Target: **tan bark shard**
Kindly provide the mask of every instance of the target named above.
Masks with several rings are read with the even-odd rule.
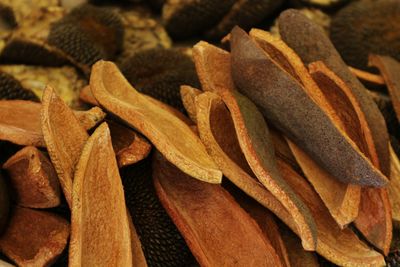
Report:
[[[99,106],[99,104],[93,95],[91,91],[90,85],[86,85],[88,86],[83,87],[80,92],[79,96],[80,100],[81,100],[86,103],[96,106]]]
[[[350,72],[359,79],[359,80],[368,82],[372,84],[379,85],[385,85],[385,82],[382,76],[380,75],[375,74],[371,73],[358,69],[351,67],[349,67]]]
[[[148,141],[133,130],[126,127],[117,123],[112,121],[108,121],[109,126],[111,134],[113,148],[116,155],[119,168],[133,164],[147,157],[151,151],[152,145]]]
[[[49,155],[58,175],[63,192],[70,207],[71,207],[72,195],[72,184],[74,171],[84,145],[88,139],[88,135],[85,130],[80,124],[77,118],[69,107],[57,96],[52,88],[48,86],[45,90],[43,95],[41,117],[41,127]]]
[[[391,173],[390,177],[391,177],[390,183],[387,190],[392,208],[392,219],[396,226],[400,226],[400,161],[396,154],[395,153],[392,147],[390,147],[391,163]]]
[[[373,66],[379,69],[387,86],[393,106],[397,116],[397,118],[400,122],[400,67],[400,63],[394,59],[388,56],[370,55],[369,60],[369,65]]]
[[[195,97],[200,94],[202,93],[202,91],[187,85],[182,85],[180,88],[180,93],[182,101],[183,104],[191,120],[195,123],[197,123],[196,114]]]
[[[69,224],[65,219],[47,212],[24,208],[16,206],[14,209],[9,226],[0,239],[0,250],[8,257],[20,266],[50,266],[62,252],[66,245],[69,235]]]
[[[40,151],[37,148],[29,146],[22,149],[10,158],[2,167],[7,170],[10,179],[10,183],[16,194],[14,198],[17,204],[24,207],[37,208],[49,208],[57,206],[60,204],[60,186],[56,171],[48,158]]]
[[[273,144],[270,139],[269,131],[263,117],[252,102],[234,90],[233,80],[230,76],[230,58],[228,53],[204,42],[201,42],[194,47],[194,55],[196,66],[200,80],[204,89],[208,91],[212,91],[220,95],[230,112],[241,149],[252,171],[265,188],[273,194],[290,213],[297,226],[302,239],[304,248],[308,250],[314,250],[316,239],[315,225],[312,217],[307,208],[282,178],[276,166],[275,155],[273,149]]]
[[[131,235],[121,179],[119,175],[118,168],[111,142],[110,131],[105,123],[98,127],[86,143],[80,156],[75,172],[72,198],[71,233],[71,237],[69,253],[69,265],[74,266],[132,266]]]
[[[153,175],[157,192],[163,205],[182,234],[193,254],[201,266],[282,266],[280,259],[268,240],[264,237],[260,228],[255,222],[234,200],[220,185],[215,185],[196,180],[185,174],[163,159],[160,155],[156,155],[153,162]]]
[[[215,164],[207,153],[204,146],[185,121],[160,102],[139,93],[132,87],[113,63],[104,61],[100,61],[93,66],[90,84],[93,93],[99,103],[112,113],[122,119],[131,126],[134,127],[151,141],[158,150],[171,162],[186,173],[200,180],[212,183],[220,183],[222,178],[222,174],[217,168]]]
[[[84,129],[89,130],[96,126],[101,122],[103,121],[106,115],[99,107],[94,107],[86,111],[74,111],[74,114],[77,118],[79,122]]]

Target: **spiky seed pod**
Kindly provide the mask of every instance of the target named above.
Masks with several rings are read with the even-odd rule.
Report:
[[[125,61],[121,64],[121,70],[130,83],[138,90],[170,105],[185,113],[180,96],[180,85],[186,84],[195,87],[199,87],[199,83],[194,64],[190,57],[178,50],[174,49],[155,48],[136,53],[130,58]]]
[[[25,100],[29,100],[38,102],[39,100],[37,96],[31,91],[24,88],[22,86],[19,81],[14,78],[10,75],[3,72],[0,72],[0,99],[5,99],[9,100],[16,99]]]
[[[87,65],[91,65],[100,59],[113,59],[116,54],[121,50],[122,46],[124,31],[122,21],[118,14],[106,8],[97,7],[86,4],[75,8],[66,16],[51,26],[50,33],[48,37],[48,43],[60,49],[80,63]]]
[[[127,167],[121,170],[121,175],[124,188],[127,207],[130,212],[134,224],[139,236],[147,263],[149,267],[157,266],[164,267],[188,266],[195,261],[183,238],[161,204],[156,194],[152,179],[151,156],[136,164]]]
[[[223,0],[225,1],[215,0],[167,0],[163,8],[162,16],[167,31],[173,38],[182,39],[199,34],[211,28],[218,23],[223,16],[227,13],[236,1],[234,0]]]
[[[368,56],[370,53],[384,55],[388,55],[400,60],[400,2],[397,0],[361,0],[350,4],[339,11],[334,17],[331,24],[330,33],[330,37],[334,45],[348,65],[361,69],[366,70],[368,63]]]

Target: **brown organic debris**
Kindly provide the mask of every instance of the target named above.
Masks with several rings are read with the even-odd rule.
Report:
[[[112,121],[108,121],[109,128],[111,133],[112,143],[117,158],[118,166],[121,168],[135,163],[147,157],[151,151],[152,145],[148,141],[133,130]]]
[[[258,226],[251,218],[220,185],[215,185],[199,181],[185,174],[176,168],[159,155],[156,155],[153,162],[153,175],[157,192],[161,201],[185,239],[192,252],[201,266],[283,266],[275,251]],[[218,224],[218,229],[212,227]],[[225,238],[229,237],[229,241]]]
[[[84,128],[81,126],[77,118],[65,103],[57,96],[52,88],[48,86],[45,90],[43,95],[41,115],[41,127],[49,155],[59,177],[60,183],[66,199],[71,208],[72,194],[72,188],[73,174],[75,170],[75,166],[78,160],[84,145],[88,139],[88,135]]]
[[[50,266],[62,252],[66,246],[69,235],[69,224],[65,219],[47,212],[30,209],[16,206],[14,209],[9,226],[0,239],[0,250],[10,259],[20,266]]]
[[[230,73],[230,58],[228,53],[204,42],[201,42],[194,47],[194,56],[200,79],[205,90],[214,92],[220,95],[230,112],[238,139],[241,148],[251,169],[257,178],[282,204],[291,214],[301,235],[304,248],[308,250],[314,250],[316,238],[315,225],[309,212],[293,191],[282,178],[276,166],[275,156],[272,142],[269,135],[269,131],[263,117],[254,104],[245,97],[236,92]]]
[[[390,148],[391,162],[391,173],[390,177],[391,177],[390,183],[387,190],[392,208],[392,219],[396,226],[400,226],[400,161],[396,154],[395,153],[392,147]]]
[[[93,66],[90,85],[93,94],[98,102],[113,114],[122,119],[128,124],[134,127],[151,141],[158,150],[171,162],[187,173],[198,179],[212,183],[220,183],[222,175],[209,155],[207,154],[204,146],[185,121],[164,105],[160,104],[157,100],[145,96],[136,91],[123,76],[114,63],[104,61],[99,61]]]
[[[355,76],[361,81],[370,83],[371,84],[382,86],[385,85],[385,81],[381,75],[379,75],[368,72],[358,69],[351,67],[349,67],[350,72]]]
[[[180,89],[180,93],[183,105],[189,116],[191,120],[195,123],[197,123],[196,114],[196,109],[195,100],[196,96],[197,96],[202,93],[202,91],[193,87],[185,85],[182,85]]]
[[[74,111],[74,114],[78,120],[80,124],[85,130],[89,130],[93,128],[103,121],[107,114],[103,112],[101,108],[97,107],[94,107],[86,111]]]
[[[10,184],[17,194],[13,197],[17,204],[24,207],[37,208],[49,208],[58,206],[60,203],[60,186],[56,172],[51,162],[41,151],[34,147],[29,146],[20,150],[7,161],[2,167],[7,170],[10,178]]]
[[[139,267],[146,267],[148,266],[146,260],[139,237],[136,230],[129,213],[128,211],[128,216],[130,231],[131,242],[132,258],[132,266]]]
[[[88,86],[83,87],[80,92],[79,96],[80,100],[81,100],[86,103],[90,104],[94,106],[99,106],[99,104],[95,98],[94,97],[91,91],[90,85],[86,85]]]
[[[74,266],[132,266],[132,254],[129,222],[125,202],[121,179],[119,175],[117,164],[112,146],[110,131],[105,123],[98,127],[86,143],[82,151],[75,172],[72,196],[71,235],[69,254],[69,265]]]

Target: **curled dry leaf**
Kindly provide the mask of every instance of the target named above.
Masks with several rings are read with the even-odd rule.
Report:
[[[0,250],[10,259],[20,266],[50,266],[62,252],[66,246],[69,235],[69,224],[65,219],[47,212],[41,211],[15,206],[9,225],[5,232],[0,239]]]
[[[376,85],[383,86],[381,85],[385,85],[385,81],[381,75],[374,74],[369,72],[351,67],[349,67],[350,72],[360,80],[366,82]]]
[[[387,183],[387,179],[379,170],[375,169],[371,163],[359,150],[351,139],[333,123],[327,113],[319,107],[317,102],[309,96],[302,85],[271,59],[257,43],[253,40],[241,29],[236,28],[231,32],[232,68],[232,74],[236,85],[258,105],[265,116],[279,129],[283,132],[334,177],[342,182],[373,186],[383,186]],[[341,151],[342,157],[337,157],[337,151]]]
[[[14,199],[18,205],[25,207],[36,208],[49,208],[57,206],[60,204],[60,186],[56,172],[50,160],[40,151],[36,147],[29,146],[22,149],[10,158],[8,160],[2,167],[7,170],[10,179],[10,183],[15,191]]]
[[[350,88],[360,104],[361,109],[365,116],[371,132],[378,156],[382,173],[388,176],[390,172],[390,162],[388,145],[389,141],[389,137],[386,128],[384,119],[376,105],[368,94],[365,88],[360,82],[350,71],[334,47],[329,38],[325,33],[323,29],[296,10],[291,9],[282,12],[279,18],[279,30],[282,38],[300,57],[306,64],[317,61],[323,61],[325,65],[340,77]]]
[[[193,179],[176,168],[159,155],[156,155],[153,162],[153,175],[156,189],[162,203],[185,239],[193,254],[201,266],[283,266],[271,243],[266,239],[258,225],[249,216],[220,185],[214,185]]]
[[[232,79],[230,75],[230,57],[228,53],[204,42],[200,42],[194,48],[194,57],[200,80],[205,90],[214,92],[220,95],[230,112],[241,149],[251,169],[261,184],[275,196],[292,216],[301,235],[304,248],[308,250],[315,250],[316,234],[314,221],[309,211],[292,190],[282,178],[276,166],[275,156],[272,142],[269,135],[269,131],[263,117],[254,104],[245,97],[235,91]]]
[[[108,126],[104,123],[98,127],[86,143],[80,156],[75,172],[72,198],[71,225],[71,237],[69,253],[69,264],[72,266],[132,266],[132,254],[129,222],[125,202],[121,179],[119,175],[117,164],[112,146],[110,132]]]
[[[103,61],[99,61],[93,67],[90,82],[90,86],[93,94],[98,102],[109,111],[135,128],[150,140],[153,145],[171,162],[183,171],[191,176],[200,180],[212,183],[220,183],[222,178],[222,174],[217,168],[215,164],[207,153],[204,146],[199,139],[184,120],[173,112],[163,104],[147,96],[141,94],[135,90],[123,76],[114,63]]]
[[[63,192],[70,207],[71,207],[72,195],[72,188],[73,174],[75,170],[75,166],[78,160],[84,145],[88,139],[88,135],[84,128],[81,126],[77,118],[69,107],[57,96],[52,88],[47,86],[43,94],[41,117],[41,127],[49,155],[58,175]]]
[[[112,121],[108,121],[109,126],[111,134],[113,148],[115,152],[117,158],[118,166],[121,168],[135,163],[147,157],[150,152],[152,147],[150,143],[133,130],[126,127],[117,123]]]
[[[197,123],[196,114],[195,97],[202,93],[202,91],[198,89],[186,85],[182,85],[180,88],[180,93],[183,105],[187,112],[191,120],[195,123]]]
[[[310,72],[313,78],[317,83],[330,103],[334,107],[339,119],[342,123],[343,129],[365,155],[369,158],[376,168],[380,168],[378,156],[373,140],[371,132],[364,113],[363,113],[359,102],[349,87],[334,73],[326,67],[321,61],[309,64]],[[392,230],[391,209],[386,189],[362,188],[361,193],[360,205],[355,224],[362,234],[374,245],[386,254],[389,252],[390,245],[392,237]]]
[[[400,225],[400,161],[397,156],[392,147],[390,147],[391,163],[391,173],[390,177],[391,177],[390,183],[387,190],[392,208],[392,218],[394,223],[398,226]]]

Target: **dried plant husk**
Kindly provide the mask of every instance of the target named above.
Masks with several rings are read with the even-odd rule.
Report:
[[[344,81],[351,90],[359,103],[362,111],[365,114],[366,120],[370,129],[380,163],[379,165],[382,173],[388,176],[390,172],[390,162],[388,146],[389,138],[386,128],[385,122],[383,117],[373,100],[368,94],[365,88],[356,77],[352,74],[327,36],[321,28],[296,10],[286,10],[280,15],[279,22],[279,29],[282,39],[298,54],[305,64],[308,64],[317,61],[323,61],[325,65]]]
[[[239,89],[250,97],[260,108],[266,118],[307,153],[322,167],[334,177],[342,182],[373,186],[384,186],[387,182],[385,176],[377,169],[371,163],[359,150],[352,140],[332,121],[331,116],[326,113],[313,98],[309,96],[302,85],[277,64],[241,29],[236,28],[231,32],[232,58],[232,72],[235,83]],[[336,151],[342,151],[343,157],[337,157]]]
[[[394,225],[394,226],[399,227],[400,225],[400,161],[398,157],[391,146],[390,148],[391,164],[391,169],[390,182],[387,190],[392,208],[392,218]]]
[[[385,82],[382,76],[377,74],[375,74],[365,71],[351,67],[349,67],[350,72],[355,76],[362,82],[367,82],[365,83],[377,86],[384,86],[385,84]]]
[[[152,146],[148,141],[133,130],[113,121],[108,121],[108,125],[110,129],[112,141],[113,148],[115,152],[119,168],[121,168],[135,163],[147,157],[151,150]]]
[[[1,172],[0,173],[0,237],[7,225],[9,217],[10,207],[10,199],[9,188],[7,183]]]
[[[39,101],[38,97],[30,90],[25,89],[18,80],[17,80],[12,76],[6,73],[1,71],[0,74],[0,99],[4,100],[8,100],[17,99],[24,100]]]
[[[72,185],[75,168],[82,151],[83,147],[88,139],[88,135],[84,128],[80,125],[79,121],[70,108],[57,96],[52,88],[47,86],[43,94],[41,116],[41,127],[46,145],[49,155],[58,175],[62,189],[68,204],[71,208],[72,200]]]
[[[248,99],[236,91],[230,73],[230,65],[231,61],[228,53],[204,42],[201,42],[194,47],[194,56],[199,76],[204,89],[219,94],[230,111],[240,146],[251,169],[261,184],[275,196],[290,213],[297,226],[302,239],[304,248],[308,250],[314,250],[316,238],[315,225],[311,216],[305,205],[301,202],[293,191],[285,182],[282,178],[276,166],[275,153],[274,155],[273,144],[269,135],[269,131],[263,117],[254,104]]]
[[[14,190],[15,194],[13,197],[17,204],[24,207],[35,208],[49,208],[58,206],[60,203],[60,186],[56,172],[49,159],[39,150],[36,147],[28,146],[19,151],[4,163],[3,167],[8,173],[10,184]]]
[[[57,258],[62,252],[66,246],[70,231],[68,222],[63,218],[48,212],[15,206],[8,227],[0,239],[0,250],[9,258],[19,266],[49,266],[56,261]]]
[[[139,267],[146,267],[148,266],[145,258],[140,240],[136,230],[129,213],[128,211],[128,216],[130,232],[131,241],[132,259],[132,266]]]
[[[360,104],[348,86],[336,75],[331,71],[321,62],[317,62],[309,64],[310,73],[321,89],[328,100],[336,110],[339,118],[343,124],[344,129],[349,136],[357,145],[360,149],[371,161],[375,167],[379,168],[379,159],[374,145],[372,136],[365,117],[361,110]],[[392,234],[391,208],[386,189],[362,188],[360,206],[357,219],[355,221],[355,225],[360,231],[369,241],[386,254],[389,252]]]
[[[158,154],[153,158],[153,174],[156,190],[161,201],[187,242],[192,252],[201,266],[230,266],[235,265],[258,266],[283,266],[270,242],[263,234],[260,228],[255,222],[235,201],[232,196],[219,185],[215,185],[196,180],[185,174],[168,162]],[[210,226],[218,223],[218,230]],[[229,241],[225,239],[229,236]]]
[[[212,183],[220,183],[222,178],[222,174],[217,168],[198,137],[184,121],[159,102],[136,91],[123,76],[116,66],[112,62],[100,61],[93,66],[90,85],[93,94],[98,102],[109,111],[137,130],[149,139],[152,144],[171,162],[185,172],[200,180]]]
[[[80,92],[79,95],[79,99],[82,101],[91,105],[97,106],[101,106],[99,104],[93,95],[91,91],[90,85],[86,85],[88,86],[83,87]]]
[[[71,237],[69,251],[69,265],[74,266],[132,266],[131,230],[129,225],[128,214],[125,203],[124,193],[120,176],[111,141],[111,135],[107,124],[103,123],[94,132],[85,144],[76,167],[74,178],[72,197],[71,220]]]
[[[202,91],[193,87],[186,85],[182,85],[180,88],[180,92],[182,103],[188,115],[193,122],[197,124],[195,98],[202,93]]]

